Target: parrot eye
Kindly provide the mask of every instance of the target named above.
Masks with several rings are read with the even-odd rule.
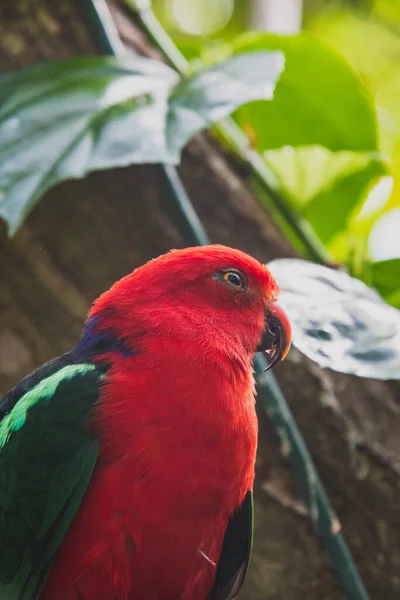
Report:
[[[244,276],[238,271],[231,269],[221,272],[223,281],[224,284],[242,291],[246,290],[246,282]]]

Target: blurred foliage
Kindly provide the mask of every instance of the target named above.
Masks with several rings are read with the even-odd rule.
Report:
[[[303,0],[303,34],[291,37],[247,32],[252,2],[223,0],[212,2],[214,15],[223,10],[231,15],[226,23],[221,19],[197,35],[190,35],[179,10],[179,0],[153,0],[153,7],[178,46],[195,68],[224,59],[238,50],[265,49],[278,49],[284,52],[286,59],[285,71],[277,87],[274,100],[269,103],[255,102],[240,109],[235,117],[248,136],[250,143],[263,154],[268,164],[278,177],[280,190],[286,198],[309,222],[334,259],[343,263],[350,273],[376,287],[386,300],[400,308],[400,246],[399,223],[396,210],[400,204],[400,0]],[[194,0],[186,6],[196,6],[195,18],[199,26],[201,7],[212,19],[212,12],[207,2]]]
[[[336,9],[324,12],[309,19],[307,26],[320,39],[339,50],[357,73],[373,99],[376,108],[378,127],[379,147],[391,160],[391,174],[394,178],[394,185],[382,185],[371,192],[376,196],[359,206],[359,210],[353,212],[344,230],[338,232],[332,246],[332,252],[342,247],[336,257],[345,261],[355,274],[376,287],[385,298],[395,306],[400,307],[400,223],[395,210],[400,204],[400,0],[378,0],[371,4],[369,12],[350,12]],[[343,256],[343,250],[347,246],[347,252]]]
[[[29,68],[0,76],[1,97],[0,106],[0,216],[6,220],[10,234],[15,232],[31,209],[47,190],[62,180],[82,177],[92,171],[133,164],[154,163],[179,164],[181,150],[193,135],[227,116],[244,103],[272,97],[276,82],[284,69],[283,53],[260,51],[235,55],[231,59],[205,69],[182,81],[176,72],[162,62],[129,55],[118,57],[90,57],[39,63]],[[256,74],[264,72],[263,80]]]

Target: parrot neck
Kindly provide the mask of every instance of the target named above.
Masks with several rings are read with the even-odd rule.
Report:
[[[77,357],[88,358],[98,357],[103,355],[112,353],[114,360],[116,356],[126,357],[133,354],[127,345],[111,328],[99,328],[100,318],[95,316],[88,319],[85,325],[80,339],[75,347],[72,351]]]

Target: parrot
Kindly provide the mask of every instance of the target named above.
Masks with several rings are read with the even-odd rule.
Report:
[[[232,600],[243,584],[251,553],[253,524],[253,487],[258,428],[255,407],[254,353],[264,352],[271,367],[286,356],[291,342],[290,323],[277,302],[279,288],[266,266],[243,252],[219,244],[173,250],[144,264],[114,284],[92,304],[79,341],[72,350],[48,362],[20,381],[0,402],[0,600]]]

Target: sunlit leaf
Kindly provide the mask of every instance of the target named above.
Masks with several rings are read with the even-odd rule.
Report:
[[[393,176],[389,175],[380,178],[378,182],[372,187],[364,200],[354,210],[347,221],[345,229],[335,233],[335,234],[328,244],[328,248],[333,258],[340,262],[346,263],[350,269],[352,273],[371,284],[368,274],[368,264],[370,261],[370,255],[368,249],[368,239],[370,233],[378,219],[388,210],[389,202],[392,193],[393,185]]]
[[[349,150],[360,151],[372,151],[377,149],[376,118],[374,106],[359,79],[340,55],[323,43],[312,37],[305,34],[294,36],[279,36],[263,33],[251,33],[241,36],[234,44],[236,51],[267,50],[281,50],[285,56],[285,70],[277,85],[273,102],[267,104],[255,103],[245,109],[239,111],[237,118],[241,124],[250,123],[258,133],[257,147],[260,151],[287,146],[319,145],[335,151]]]
[[[387,20],[388,22],[392,22],[394,26],[400,27],[400,0],[379,0],[374,3],[373,11],[376,16],[381,19]]]
[[[318,194],[329,188],[339,179],[365,168],[371,161],[371,153],[366,153],[345,151],[339,152],[333,152],[321,146],[309,146],[293,148],[288,146],[277,150],[266,151],[264,155],[267,163],[281,179],[286,191],[298,208],[309,205]]]
[[[355,375],[380,379],[400,379],[400,311],[386,304],[377,293],[360,281],[351,277],[345,273],[297,259],[278,259],[267,265],[281,288],[280,303],[287,312],[293,328],[293,344],[310,358],[324,367]]]
[[[369,249],[370,255],[374,261],[383,261],[400,258],[400,207],[392,209],[381,216],[379,220],[374,225],[369,236]]]
[[[285,147],[281,149],[265,151],[264,155],[267,163],[279,178],[286,196],[298,211],[302,213],[313,227],[320,239],[326,243],[339,231],[345,229],[348,217],[365,195],[373,180],[387,172],[387,164],[377,153],[345,151],[334,152],[319,146],[307,146],[305,147]]]
[[[373,186],[388,170],[388,162],[377,151],[377,126],[375,108],[361,82],[343,58],[332,49],[310,36],[303,34],[296,36],[278,36],[262,33],[252,33],[241,36],[234,45],[238,50],[267,49],[281,50],[285,56],[285,69],[277,84],[273,100],[269,103],[254,102],[236,112],[235,117],[246,131],[254,132],[250,141],[264,156],[271,169],[278,175],[279,189],[284,192],[285,196],[306,219],[322,242],[327,245],[342,232],[347,229],[349,219]]]
[[[10,233],[14,232],[34,205],[47,190],[62,180],[82,177],[90,171],[141,163],[176,163],[185,144],[194,133],[222,118],[242,104],[257,99],[269,99],[283,67],[283,56],[278,53],[258,52],[234,57],[225,63],[204,70],[181,84],[176,72],[160,62],[129,56],[118,59],[100,57],[76,59],[43,64],[0,77],[0,216],[6,220]],[[262,70],[266,77],[260,79],[255,75]]]
[[[372,285],[377,288],[380,294],[392,305],[400,308],[400,258],[381,261],[371,263],[370,268],[370,280]]]
[[[396,22],[395,17],[389,27],[384,23],[372,18],[366,18],[355,11],[328,11],[309,25],[313,33],[337,49],[362,78],[364,83],[374,98],[378,109],[378,117],[380,129],[379,135],[381,147],[387,154],[394,154],[396,145],[400,151],[400,112],[398,98],[400,88],[398,67],[400,58],[400,38],[395,28]],[[391,6],[393,13],[398,13],[398,8],[393,7],[399,0],[387,0],[387,6]],[[380,2],[374,2],[376,10]]]
[[[387,205],[387,209],[390,210],[390,209],[400,207],[400,155],[393,158],[392,164],[393,174],[393,186],[391,196]]]

